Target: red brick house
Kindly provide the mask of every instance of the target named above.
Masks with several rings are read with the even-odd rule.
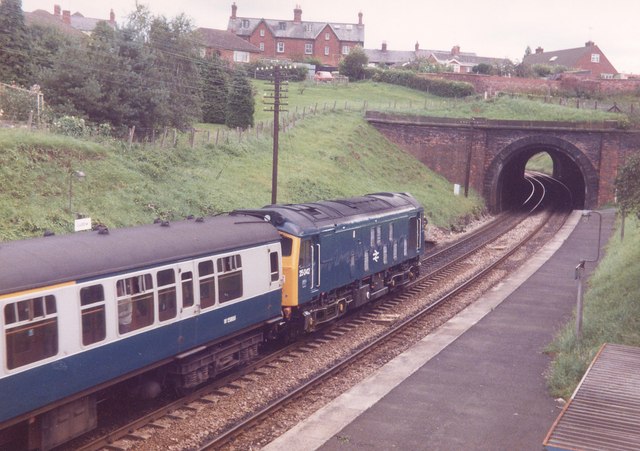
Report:
[[[60,5],[55,4],[53,14],[43,10],[38,10],[31,12],[23,12],[27,24],[53,27],[67,33],[72,34],[79,32],[89,35],[91,34],[99,22],[105,22],[115,30],[116,26],[115,14],[112,8],[109,12],[109,19],[95,18],[90,18],[86,17],[79,12],[72,13],[68,10],[61,10]]]
[[[259,48],[264,58],[299,61],[311,58],[318,60],[324,65],[337,67],[338,63],[357,45],[364,46],[364,25],[362,21],[362,13],[358,14],[358,23],[337,23],[302,21],[302,9],[298,5],[293,11],[293,20],[241,17],[237,16],[237,5],[233,3],[227,29]]]
[[[201,44],[201,57],[210,57],[215,55],[224,60],[235,63],[248,63],[257,58],[261,53],[259,48],[239,37],[235,34],[229,31],[206,28],[197,28],[196,33]]]
[[[607,79],[614,78],[618,73],[614,67],[599,48],[593,41],[587,41],[584,47],[546,52],[539,46],[535,51],[535,53],[525,56],[523,60],[523,65],[531,66],[539,64],[554,66],[564,66],[570,70],[583,72],[590,78],[603,78]]]

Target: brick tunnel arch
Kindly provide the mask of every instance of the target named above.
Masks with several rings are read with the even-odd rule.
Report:
[[[491,162],[485,174],[483,193],[492,212],[499,212],[510,206],[512,193],[517,191],[514,187],[521,183],[526,163],[533,155],[542,152],[547,152],[553,161],[554,169],[554,176],[560,179],[570,187],[573,197],[573,208],[578,209],[593,208],[597,205],[598,193],[598,175],[592,164],[582,151],[572,143],[556,137],[543,135],[535,135],[516,140],[499,152]],[[508,185],[510,190],[505,190]]]

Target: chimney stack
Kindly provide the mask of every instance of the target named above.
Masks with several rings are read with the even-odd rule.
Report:
[[[419,42],[416,42],[415,45],[415,51],[418,51],[419,49]]]
[[[590,40],[585,43],[586,48],[587,47],[591,47],[595,46],[595,43],[591,40]]]
[[[535,54],[542,54],[544,50],[542,47],[537,47],[535,50]]]
[[[387,50],[387,45],[386,41],[383,41],[382,44],[382,49],[381,47],[382,52],[386,52]]]
[[[71,25],[71,19],[70,10],[64,10],[62,11],[63,17],[63,22],[68,25]]]
[[[110,19],[109,21],[112,25],[115,24],[115,14],[113,9],[111,9],[110,12]]]
[[[362,22],[363,17],[363,13],[361,12],[359,12],[358,15],[359,20],[358,25],[361,26],[363,25],[363,20]]]
[[[235,2],[232,5],[231,9],[232,9],[231,19],[236,19],[237,17],[237,6]]]
[[[301,15],[302,17],[302,11],[300,5],[296,5],[295,9],[294,10],[294,23],[298,24],[302,22]]]
[[[456,56],[460,54],[460,46],[456,45],[452,47],[451,54],[451,55]]]
[[[54,16],[59,18],[61,15],[61,6],[57,4],[55,5],[54,6]]]

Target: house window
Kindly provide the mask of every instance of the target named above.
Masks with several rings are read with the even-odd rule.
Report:
[[[312,54],[313,52],[313,44],[309,43],[306,43],[305,46],[305,54]]]
[[[249,28],[250,24],[250,21],[247,19],[243,19],[242,22],[242,28]]]
[[[330,33],[325,33],[325,40],[330,40]]]
[[[264,37],[265,35],[265,31],[264,29],[260,29],[260,37]]]
[[[286,22],[281,21],[280,23],[279,21],[279,30],[286,30]]]
[[[344,55],[348,55],[350,51],[350,47],[346,45],[342,46],[342,54]]]
[[[234,51],[234,53],[233,58],[234,62],[239,62],[248,63],[250,57],[249,52],[238,51]]]
[[[259,45],[260,50],[263,51],[264,51],[265,46],[264,42],[260,42]]]
[[[456,64],[452,64],[452,68],[454,73],[459,73],[460,71],[460,65]]]
[[[285,49],[285,43],[283,42],[277,42],[277,52],[280,53],[284,53]]]
[[[327,57],[330,53],[330,48],[329,46],[325,46],[324,51],[324,55],[327,55]]]
[[[591,54],[591,62],[594,63],[599,63],[600,61],[600,55],[596,53],[592,53],[594,54]]]
[[[308,23],[304,25],[304,30],[307,32],[312,32],[313,30],[313,25],[309,23]]]

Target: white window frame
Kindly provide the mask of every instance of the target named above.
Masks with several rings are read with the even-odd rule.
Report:
[[[350,47],[347,45],[343,45],[342,48],[342,54],[344,55],[348,55],[350,52]]]
[[[599,63],[600,61],[600,54],[596,53],[592,53],[591,56],[591,62],[594,63]]]
[[[259,31],[260,37],[264,37],[265,35],[265,31],[264,29],[260,29],[260,33]]]
[[[306,53],[308,55],[313,54],[313,44],[311,43],[305,43],[305,55]]]
[[[259,44],[259,48],[262,52],[263,50],[264,52],[265,46],[264,42],[260,42]]]
[[[329,46],[325,46],[324,50],[324,54],[325,56],[329,56],[330,54],[330,48]]]
[[[328,33],[325,33],[325,40],[328,40],[326,41],[330,40],[330,33],[326,32]]]
[[[285,51],[285,43],[282,41],[278,41],[276,51],[279,53],[284,53]]]
[[[239,62],[248,63],[250,60],[250,56],[249,52],[239,51],[234,51],[233,54],[233,61],[235,62]]]

